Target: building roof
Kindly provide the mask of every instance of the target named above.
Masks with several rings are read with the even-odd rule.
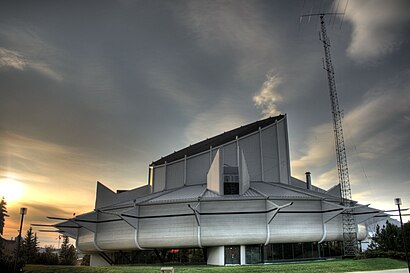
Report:
[[[257,182],[251,182],[251,187],[242,195],[219,195],[207,189],[206,184],[185,186],[183,187],[164,191],[151,194],[147,199],[137,199],[135,203],[139,205],[172,203],[179,202],[209,201],[216,200],[233,200],[256,199],[264,199],[269,198],[273,200],[278,199],[288,199],[293,200],[298,199],[313,200],[322,199],[339,201],[340,198],[336,198],[327,194],[314,191],[307,189],[303,189],[290,185],[279,183]]]
[[[223,144],[231,141],[236,139],[236,137],[241,137],[249,134],[256,131],[260,128],[266,127],[284,118],[284,115],[278,115],[280,116],[271,117],[251,123],[218,135],[213,137],[189,146],[185,148],[168,155],[152,163],[151,165],[160,165],[166,162],[172,162],[185,157],[185,155],[189,157],[189,156],[193,155],[209,150],[211,146],[213,147],[217,147]]]

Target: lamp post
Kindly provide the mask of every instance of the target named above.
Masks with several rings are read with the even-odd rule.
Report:
[[[15,259],[14,266],[14,272],[17,272],[17,266],[19,255],[21,240],[21,236],[23,225],[24,215],[28,214],[27,213],[27,208],[22,208],[20,209],[21,219],[19,233],[19,235],[17,239],[17,247]]]
[[[400,220],[402,233],[403,239],[404,248],[405,252],[406,259],[408,267],[408,272],[410,273],[410,264],[407,251],[406,240],[405,232],[402,220],[401,210],[400,205],[402,204],[401,199],[402,198],[395,198],[395,205],[399,206],[398,207],[398,209]]]

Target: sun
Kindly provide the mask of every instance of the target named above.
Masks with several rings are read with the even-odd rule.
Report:
[[[0,180],[0,199],[3,195],[7,203],[8,202],[12,202],[18,200],[22,198],[23,194],[24,187],[22,183],[12,178],[3,178],[1,179]]]

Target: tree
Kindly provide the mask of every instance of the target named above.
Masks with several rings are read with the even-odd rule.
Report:
[[[82,260],[81,263],[82,266],[90,266],[90,256],[91,255],[88,254],[84,255]]]
[[[5,217],[9,217],[9,214],[8,216],[6,206],[7,204],[5,200],[4,196],[3,196],[0,202],[0,234],[3,235],[4,228],[5,224]]]
[[[58,258],[58,254],[54,253],[53,252],[54,248],[53,250],[52,246],[46,246],[45,248],[45,252],[43,253],[39,253],[37,263],[41,264],[50,265],[57,265],[59,262]]]
[[[38,247],[39,243],[36,234],[33,234],[32,228],[30,227],[26,234],[25,238],[23,240],[22,246],[22,250],[23,256],[27,264],[28,263],[35,263],[37,259],[38,253]]]
[[[75,247],[71,244],[70,245],[68,236],[64,236],[63,238],[63,242],[61,246],[61,249],[59,257],[60,259],[60,264],[65,265],[73,265],[76,263],[77,259],[77,255]]]
[[[377,225],[375,234],[372,238],[372,242],[369,246],[369,250],[372,251],[372,250],[389,251],[404,252],[403,238],[402,233],[401,227],[392,224],[388,221],[386,221],[386,225],[381,228]],[[409,222],[404,225],[404,233],[406,237],[407,245],[408,250],[410,246],[410,222]]]

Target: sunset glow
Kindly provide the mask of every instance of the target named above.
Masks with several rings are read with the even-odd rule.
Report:
[[[11,202],[16,201],[21,199],[23,195],[24,187],[22,183],[15,180],[16,179],[10,178],[2,178],[4,179],[0,179],[0,196],[4,196],[7,202]]]

